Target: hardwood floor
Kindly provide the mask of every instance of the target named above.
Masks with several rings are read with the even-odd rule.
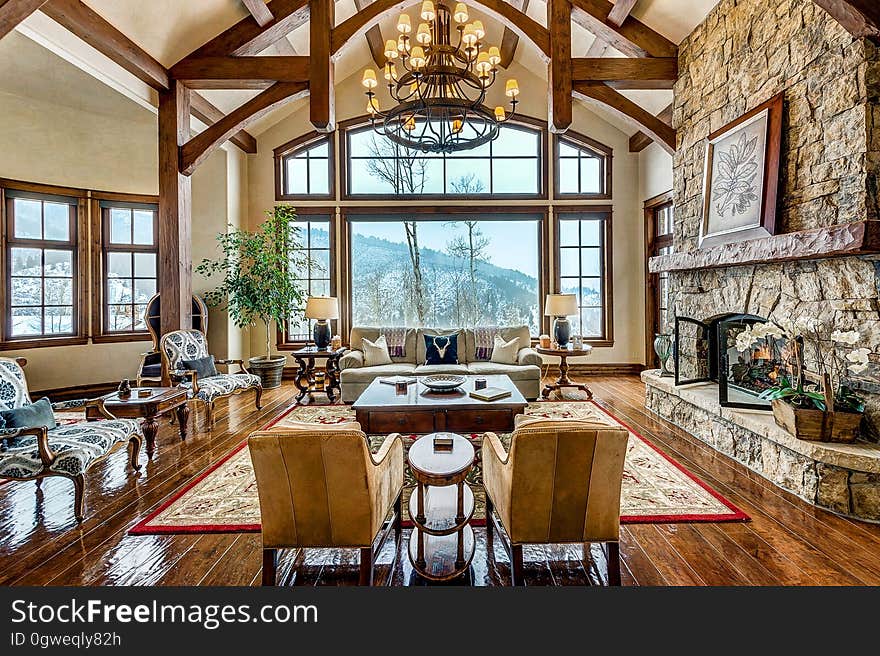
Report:
[[[259,534],[128,536],[127,531],[152,509],[292,402],[296,388],[286,382],[282,388],[264,393],[264,411],[255,412],[251,395],[234,398],[229,406],[219,403],[213,435],[203,430],[204,415],[194,415],[189,440],[181,443],[175,426],[161,425],[156,454],[137,477],[127,469],[124,450],[95,466],[87,479],[86,520],[78,526],[72,516],[72,485],[64,479],[46,479],[40,492],[33,483],[11,482],[0,485],[0,585],[259,585],[261,562]],[[880,526],[852,521],[815,508],[773,486],[740,465],[646,411],[643,401],[644,388],[636,376],[589,377],[597,401],[750,514],[751,523],[628,525],[620,529],[623,585],[880,585]],[[605,581],[606,571],[603,550],[595,544],[586,550],[575,546],[526,547],[525,579],[528,585],[580,585]],[[279,584],[354,585],[358,577],[356,550],[308,550],[303,554],[284,552],[279,563]],[[471,580],[459,584],[508,585],[510,564],[497,539],[492,557],[487,557],[485,528],[477,528]],[[404,546],[396,556],[390,540],[380,555],[376,571],[376,584],[424,585],[413,573]],[[295,559],[303,560],[295,581],[291,573]]]

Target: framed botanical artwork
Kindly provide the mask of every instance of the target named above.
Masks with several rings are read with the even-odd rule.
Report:
[[[735,241],[745,241],[775,234],[778,189],[779,185],[783,103],[784,94],[781,93],[728,125],[713,133],[707,138],[704,175],[703,209],[699,245],[704,248]]]

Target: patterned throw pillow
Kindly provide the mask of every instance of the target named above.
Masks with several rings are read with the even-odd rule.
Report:
[[[506,364],[517,364],[517,358],[519,350],[519,338],[515,337],[507,343],[499,334],[494,337],[494,345],[491,356],[490,361],[495,363]]]
[[[5,422],[4,427],[9,429],[14,428],[37,428],[45,426],[49,430],[54,429],[57,425],[54,416],[51,403],[48,398],[42,398],[34,403],[18,408],[7,410],[0,412],[0,417]]]
[[[450,335],[424,335],[426,350],[426,365],[451,364],[458,364],[458,359],[457,355],[458,345],[457,341],[458,332]]]
[[[387,341],[385,335],[381,335],[374,342],[364,338],[362,340],[365,366],[376,366],[392,364],[392,360],[388,348]]]
[[[202,358],[187,360],[181,360],[179,364],[179,369],[191,370],[195,371],[198,379],[210,378],[218,375],[213,354]]]

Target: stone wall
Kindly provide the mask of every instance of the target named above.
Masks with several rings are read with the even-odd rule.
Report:
[[[880,48],[867,40],[856,40],[811,0],[722,0],[701,25],[680,45],[680,78],[676,85],[673,121],[680,138],[674,162],[675,250],[681,252],[697,249],[702,202],[705,137],[783,90],[785,98],[778,232],[788,232],[880,217],[877,191],[880,168]],[[671,313],[701,319],[725,312],[749,312],[785,325],[801,316],[815,317],[842,330],[856,329],[862,332],[866,346],[880,355],[879,263],[870,258],[844,258],[672,273],[670,277]],[[876,441],[880,417],[880,395],[868,394],[869,438]],[[866,378],[877,380],[880,369],[875,365]]]

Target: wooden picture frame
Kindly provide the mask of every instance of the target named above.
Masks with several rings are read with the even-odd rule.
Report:
[[[780,93],[734,121],[709,135],[706,142],[703,190],[703,208],[700,225],[699,246],[705,248],[727,243],[751,240],[775,234],[777,205],[779,185],[784,93]]]

